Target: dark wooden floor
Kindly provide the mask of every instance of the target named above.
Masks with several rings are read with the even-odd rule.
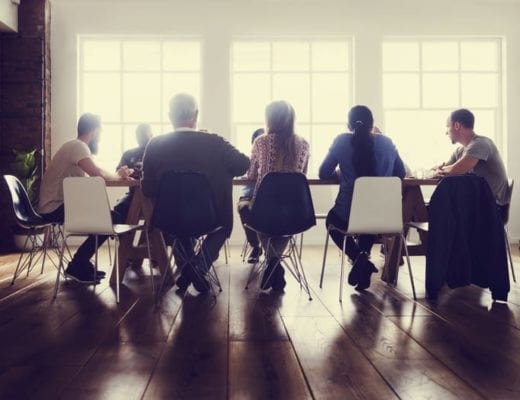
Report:
[[[444,291],[437,304],[412,300],[408,277],[402,268],[398,289],[388,287],[377,278],[368,292],[360,293],[345,285],[343,304],[338,302],[339,258],[335,249],[331,251],[324,289],[318,288],[322,248],[309,246],[304,249],[304,263],[312,285],[314,301],[309,301],[294,280],[289,280],[285,295],[278,296],[243,290],[249,267],[240,261],[238,248],[233,248],[229,266],[219,261],[217,268],[225,290],[214,300],[189,292],[181,299],[172,288],[164,296],[159,309],[153,309],[149,282],[143,273],[128,272],[118,306],[112,288],[101,284],[95,291],[72,283],[64,285],[56,301],[51,301],[55,272],[50,265],[44,274],[34,271],[11,286],[9,280],[16,262],[16,255],[0,256],[0,399],[308,399],[482,399],[520,399],[520,288],[514,284],[507,304],[493,304],[488,291],[473,287]],[[423,299],[424,259],[413,257],[419,295]],[[372,256],[380,265],[382,261],[376,250]]]

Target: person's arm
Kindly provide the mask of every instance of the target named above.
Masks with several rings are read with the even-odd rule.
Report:
[[[122,167],[117,170],[116,174],[106,171],[97,166],[91,158],[87,157],[82,159],[78,161],[78,165],[84,172],[90,176],[98,176],[102,177],[106,181],[111,181],[127,179],[131,179],[130,176],[133,171],[126,167]]]
[[[334,141],[321,165],[319,169],[319,178],[322,180],[331,180],[338,179],[338,174],[336,170],[339,163],[339,161],[335,154],[334,149],[336,141]]]
[[[439,168],[439,174],[443,176],[452,175],[458,175],[467,173],[471,171],[475,167],[479,160],[479,159],[473,156],[467,154],[452,164],[443,166],[444,167]]]
[[[222,138],[220,138],[222,142],[222,159],[228,171],[235,177],[244,175],[248,169],[250,165],[250,161],[249,157],[242,153],[227,141]]]
[[[406,175],[406,170],[405,165],[400,156],[398,152],[397,151],[396,157],[395,164],[394,162],[393,176],[398,176],[396,177],[404,178]]]

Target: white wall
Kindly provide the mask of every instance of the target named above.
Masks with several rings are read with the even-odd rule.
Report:
[[[0,31],[5,31],[9,32],[11,31],[18,32],[18,5],[14,4],[11,0],[0,0]]]
[[[520,2],[516,0],[442,0],[432,1],[402,0],[398,2],[389,0],[366,0],[362,2],[343,0],[200,0],[182,1],[151,0],[145,1],[125,0],[51,0],[52,108],[53,151],[74,134],[76,119],[76,42],[78,34],[158,34],[201,35],[203,40],[203,93],[201,104],[204,119],[199,125],[209,127],[225,136],[230,137],[229,48],[230,38],[236,35],[282,35],[303,36],[352,35],[355,40],[355,102],[370,105],[376,117],[382,115],[381,60],[381,43],[384,35],[499,35],[505,38],[507,61],[506,130],[502,146],[510,177],[520,182],[520,160],[517,155],[520,148],[520,135],[515,131],[520,124],[520,94],[520,27],[517,20],[520,15]],[[325,187],[314,189],[316,212],[325,212],[332,203],[334,189]],[[513,198],[510,227],[511,237],[520,238],[520,213],[515,205],[520,203],[520,189]],[[320,230],[307,235],[309,241],[322,244],[324,231]],[[237,243],[242,240],[240,230],[236,229],[232,240]]]

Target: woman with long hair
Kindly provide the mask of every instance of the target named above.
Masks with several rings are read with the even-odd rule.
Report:
[[[264,176],[271,172],[301,172],[306,173],[309,156],[309,145],[306,140],[295,134],[294,126],[295,122],[295,113],[293,107],[285,101],[274,101],[267,105],[265,113],[266,123],[266,133],[255,140],[252,151],[250,167],[247,174],[248,179],[254,182],[253,203],[259,186]],[[284,271],[277,254],[282,254],[287,244],[289,239],[281,237],[270,238],[271,248],[266,249],[268,237],[260,235],[260,240],[267,258],[267,267],[262,278],[261,289],[283,290],[285,286]]]
[[[348,116],[348,127],[351,132],[341,134],[335,138],[326,157],[320,166],[319,177],[326,180],[339,179],[340,188],[334,205],[327,217],[326,226],[332,225],[344,230],[348,225],[354,182],[356,178],[364,176],[397,176],[403,178],[405,174],[405,167],[392,140],[380,133],[373,133],[374,122],[372,113],[368,107],[361,105],[356,105],[350,110]],[[372,235],[358,235],[356,239],[349,237],[346,242],[345,252],[354,264],[348,276],[348,282],[358,290],[367,289],[370,285],[371,274],[378,271],[369,259],[370,252],[376,237]],[[343,249],[343,236],[340,232],[332,230],[329,235],[339,248]]]

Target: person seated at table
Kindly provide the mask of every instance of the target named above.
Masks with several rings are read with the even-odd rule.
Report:
[[[164,173],[171,170],[200,172],[207,177],[214,195],[216,209],[223,228],[206,236],[201,249],[196,256],[191,239],[181,239],[182,248],[192,253],[187,255],[191,261],[184,258],[181,246],[177,246],[173,249],[176,262],[181,270],[181,274],[176,283],[180,290],[185,290],[192,283],[197,291],[206,293],[209,289],[209,283],[204,276],[196,273],[194,268],[205,274],[212,262],[218,258],[219,251],[231,233],[233,222],[232,179],[243,175],[249,167],[250,158],[241,153],[221,136],[203,131],[197,130],[198,108],[195,98],[189,94],[181,93],[172,98],[169,105],[169,116],[174,128],[173,132],[152,138],[146,148],[143,161],[143,176],[141,182],[142,190],[145,196],[153,198],[156,196],[161,178]],[[204,262],[203,253],[208,257],[209,263]]]
[[[77,138],[68,141],[62,145],[49,163],[41,181],[38,209],[44,220],[62,224],[64,219],[63,179],[69,177],[100,176],[106,180],[128,180],[133,171],[125,166],[119,168],[115,174],[104,170],[97,165],[91,156],[97,152],[101,128],[101,121],[99,116],[87,112],[79,118],[77,126]],[[94,279],[95,268],[90,261],[96,250],[95,236],[89,236],[77,250],[64,273],[71,279],[84,283],[98,283],[99,278],[105,277],[105,272],[97,271],[97,280]],[[112,216],[113,223],[123,223],[126,218],[124,211],[115,207]],[[104,243],[106,236],[98,236],[98,247]]]
[[[447,120],[447,134],[450,138],[453,144],[457,143],[462,144],[454,152],[448,161],[435,169],[438,176],[458,175],[471,172],[484,178],[489,185],[494,195],[502,217],[504,217],[505,207],[509,201],[508,194],[508,180],[504,164],[497,148],[493,141],[487,137],[476,134],[474,130],[475,117],[472,112],[466,109],[459,109],[452,112]]]
[[[125,166],[128,168],[133,170],[132,178],[137,179],[141,179],[142,169],[142,162],[146,146],[153,135],[152,133],[150,124],[144,123],[140,123],[135,130],[138,147],[127,150],[122,155],[121,159],[116,168],[116,171]],[[130,190],[118,201],[117,206],[119,212],[127,216],[130,207],[133,191],[134,193],[134,188],[130,188]]]
[[[397,176],[402,178],[406,175],[404,165],[393,142],[386,136],[372,132],[374,122],[371,110],[363,105],[356,105],[348,112],[348,133],[343,133],[336,137],[319,169],[319,178],[325,180],[338,179],[340,184],[339,191],[333,207],[329,212],[326,219],[326,226],[332,225],[344,230],[347,229],[355,179],[364,176]],[[378,271],[369,259],[370,252],[376,237],[375,235],[358,235],[356,239],[349,237],[346,242],[345,253],[354,262],[347,281],[358,290],[367,289],[370,285],[371,274]],[[338,231],[333,230],[328,233],[336,245],[342,250],[344,236]]]
[[[238,205],[237,204],[238,211],[245,233],[247,242],[251,249],[247,262],[253,264],[257,263],[262,253],[262,250],[258,236],[254,231],[244,225],[248,222],[250,211],[250,206],[254,187],[251,185],[245,185],[242,190]],[[262,127],[253,132],[251,142],[253,144],[256,138],[264,134],[265,131]]]
[[[306,173],[309,159],[309,144],[305,139],[295,134],[294,124],[295,120],[295,113],[293,107],[285,101],[274,101],[267,105],[265,113],[267,133],[255,139],[253,146],[250,167],[247,174],[247,178],[252,181],[254,186],[252,204],[254,206],[255,195],[264,176],[271,172],[299,172]],[[287,245],[290,238],[282,237],[270,237],[270,247],[266,248],[267,242],[269,238],[264,235],[259,235],[266,256],[267,266],[262,277],[261,290],[272,288],[279,291],[283,290],[286,284],[284,277],[285,272],[280,263],[280,257]]]

